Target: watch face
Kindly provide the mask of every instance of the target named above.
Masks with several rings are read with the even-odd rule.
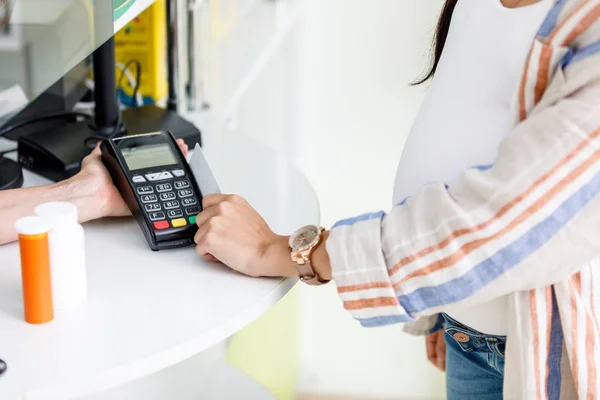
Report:
[[[320,234],[320,229],[315,226],[307,226],[300,229],[296,234],[291,237],[290,242],[290,246],[293,251],[300,251],[304,249],[309,247],[316,241]]]

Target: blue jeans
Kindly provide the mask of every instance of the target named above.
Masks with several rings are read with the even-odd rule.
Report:
[[[504,368],[504,358],[506,342],[506,336],[497,336],[483,334],[460,323],[443,313],[444,323],[443,328],[445,332],[444,336],[447,347],[446,362],[446,378],[447,400],[502,400]]]

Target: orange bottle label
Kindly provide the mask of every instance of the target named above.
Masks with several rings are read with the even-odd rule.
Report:
[[[24,308],[25,321],[32,324],[42,324],[53,320],[54,316],[53,308],[52,289],[50,268],[49,253],[48,234],[44,233],[37,235],[19,235],[19,240],[21,259]]]

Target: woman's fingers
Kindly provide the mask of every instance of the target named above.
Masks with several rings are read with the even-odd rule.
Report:
[[[211,254],[209,246],[211,246],[215,243],[213,239],[210,243],[206,240],[207,234],[210,235],[210,233],[207,233],[205,229],[203,233],[199,229],[194,238],[194,241],[196,241],[196,254],[208,261],[215,262],[220,262],[217,258]],[[200,235],[197,234],[200,233]]]
[[[215,206],[207,207],[203,206],[203,209],[201,213],[197,215],[196,220],[196,224],[200,227],[201,227],[206,224],[207,221],[211,218],[215,217],[217,212],[217,210]]]
[[[426,345],[426,350],[427,358],[433,365],[437,366],[437,358],[436,354],[437,350],[437,335],[433,334],[431,334],[425,337]]]
[[[444,339],[444,332],[445,331],[441,330],[426,337],[426,347],[427,357],[430,362],[435,366],[442,371],[445,371],[446,359],[446,345]]]
[[[228,195],[218,194],[208,194],[203,196],[202,202],[202,206],[204,210],[206,210],[220,203],[221,202],[226,200],[227,196]]]
[[[250,276],[279,276],[276,271],[279,266],[289,264],[289,253],[283,263],[280,259],[285,252],[266,252],[278,241],[279,237],[273,233],[262,217],[241,197],[234,195],[211,194],[203,197],[203,210],[196,218],[198,230],[194,238],[197,254],[204,258],[212,261],[216,259],[237,271]]]
[[[207,222],[200,226],[198,230],[194,237],[194,241],[196,244],[196,253],[202,257],[207,258],[207,255],[211,255],[215,248],[216,243],[219,239],[214,231],[213,223]]]
[[[247,201],[241,197],[237,195],[227,194],[209,194],[204,196],[202,202],[203,208],[209,208],[220,204],[221,203],[229,203],[233,205],[248,205]]]
[[[212,255],[216,244],[223,239],[221,236],[223,229],[219,229],[226,217],[233,215],[233,209],[234,205],[227,201],[231,197],[227,195],[209,195],[204,197],[203,204],[203,210],[196,218],[196,223],[199,228],[194,238],[196,245],[196,252],[201,256],[211,261],[215,261],[218,259]]]
[[[204,254],[200,256],[202,257],[208,261],[213,262],[219,263],[220,261],[211,254]]]
[[[446,371],[446,344],[444,338],[444,331],[440,330],[437,334],[438,334],[438,339],[436,345],[437,367],[442,371]]]

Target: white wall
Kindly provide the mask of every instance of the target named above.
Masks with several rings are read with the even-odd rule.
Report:
[[[406,135],[423,98],[424,87],[412,88],[407,85],[424,71],[428,62],[431,36],[443,0],[303,0],[305,15],[287,35],[243,97],[231,116],[235,128],[284,153],[305,172],[320,197],[323,225],[329,226],[339,219],[369,211],[390,208],[393,179]],[[317,394],[341,394],[415,399],[443,397],[443,376],[430,367],[426,360],[423,339],[406,336],[398,326],[378,329],[362,329],[342,310],[334,288],[300,288],[300,390]]]
[[[312,158],[320,160],[318,165],[307,164],[306,170],[320,198],[323,222],[327,227],[341,218],[390,207],[394,175],[406,135],[423,97],[424,88],[410,88],[407,84],[424,71],[427,64],[432,31],[442,2],[435,0],[310,0],[310,11],[306,18],[305,67],[305,133],[318,145],[313,146]],[[334,286],[323,289],[303,287],[300,293],[300,342],[301,389],[309,392],[411,398],[433,398],[442,396],[443,378],[426,362],[423,339],[408,337],[397,326],[379,329],[363,329],[342,310]]]

